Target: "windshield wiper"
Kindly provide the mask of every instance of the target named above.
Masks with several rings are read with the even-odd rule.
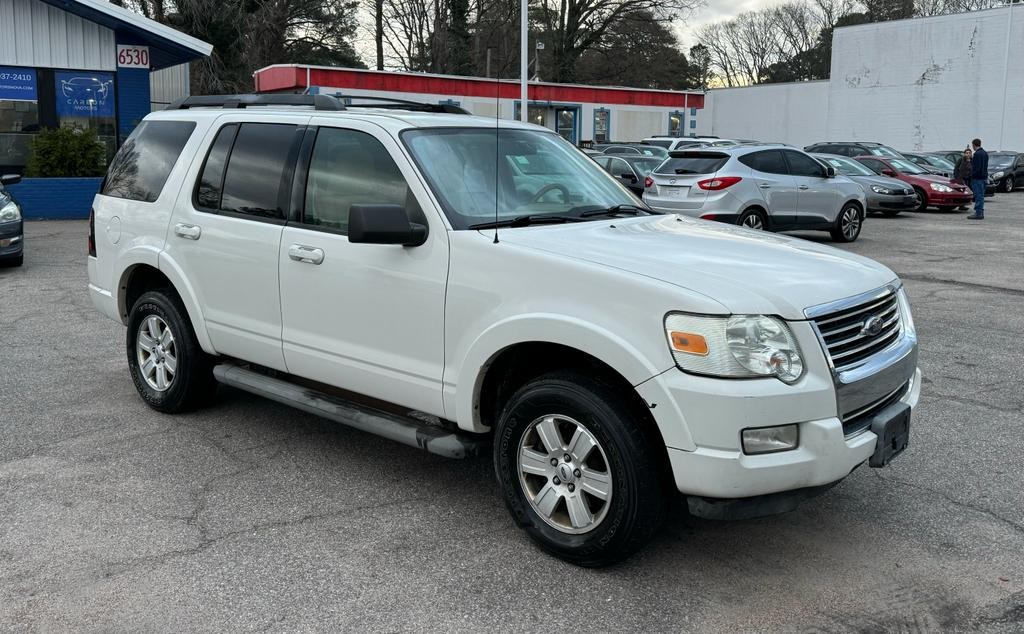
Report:
[[[611,216],[627,214],[630,215],[640,215],[641,213],[650,214],[655,214],[658,212],[644,208],[628,204],[619,204],[607,208],[595,209],[582,212],[579,217],[583,218],[599,216]]]
[[[579,218],[570,216],[554,215],[521,215],[513,218],[470,225],[468,229],[484,229],[502,227],[510,227],[512,228],[523,227],[535,224],[550,224],[572,222],[578,222]]]

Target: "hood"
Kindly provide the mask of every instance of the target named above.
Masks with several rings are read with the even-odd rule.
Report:
[[[504,232],[501,241],[627,271],[672,284],[715,300],[731,313],[774,314],[790,320],[804,319],[803,309],[873,290],[897,278],[892,271],[875,261],[810,241],[708,221],[697,220],[671,214],[634,218],[521,228]]]
[[[864,186],[869,187],[873,185],[894,189],[901,191],[905,189],[911,189],[908,184],[898,179],[882,176],[869,176],[858,175],[847,177]]]
[[[907,175],[913,178],[918,179],[922,181],[928,182],[932,182],[946,185],[950,185],[950,179],[946,177],[942,176],[929,174],[923,175]]]

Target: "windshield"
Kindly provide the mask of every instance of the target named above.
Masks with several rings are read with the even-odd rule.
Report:
[[[637,207],[640,203],[629,191],[614,180],[598,165],[557,134],[535,130],[479,128],[435,128],[407,130],[401,137],[420,169],[429,181],[453,227],[457,229],[468,229],[470,225],[511,219],[530,214],[568,214],[576,216],[584,209],[606,209],[619,205]]]
[[[933,166],[942,169],[951,171],[955,169],[955,165],[943,157],[931,156],[929,155],[924,157],[927,162]]]
[[[927,174],[928,172],[916,164],[908,160],[902,159],[892,159],[889,161],[893,168],[894,168],[900,172],[908,174]]]
[[[642,176],[646,176],[653,172],[656,168],[664,162],[664,159],[660,158],[648,158],[637,158],[629,161],[636,170]]]
[[[1012,163],[1016,155],[1006,154],[990,154],[990,167],[1001,168],[1009,167]]]
[[[823,161],[835,168],[838,173],[847,176],[875,176],[874,172],[862,164],[853,160],[833,157],[818,157]]]
[[[870,153],[877,156],[881,156],[895,158],[902,158],[902,155],[892,149],[885,146],[877,146],[870,149]]]

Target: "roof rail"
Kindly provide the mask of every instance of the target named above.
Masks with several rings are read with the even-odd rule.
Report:
[[[339,92],[329,96],[342,102],[346,108],[353,108],[357,107],[368,108],[396,109],[435,113],[460,114],[468,115],[472,114],[465,109],[452,104],[436,104],[419,102],[388,97],[356,95],[346,95]],[[372,102],[373,103],[352,103],[353,99]]]
[[[346,109],[343,103],[334,97],[328,95],[280,94],[237,94],[235,95],[214,95],[185,97],[171,103],[166,109],[170,110],[187,109],[196,107],[223,108],[244,108],[252,106],[312,106],[315,110],[338,111]]]

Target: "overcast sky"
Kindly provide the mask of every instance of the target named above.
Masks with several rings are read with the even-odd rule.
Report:
[[[680,42],[685,52],[690,47],[698,43],[694,33],[698,27],[704,24],[732,18],[742,12],[756,10],[768,6],[781,4],[787,0],[706,0],[706,5],[696,11],[686,20],[677,26],[676,31],[680,38]]]

